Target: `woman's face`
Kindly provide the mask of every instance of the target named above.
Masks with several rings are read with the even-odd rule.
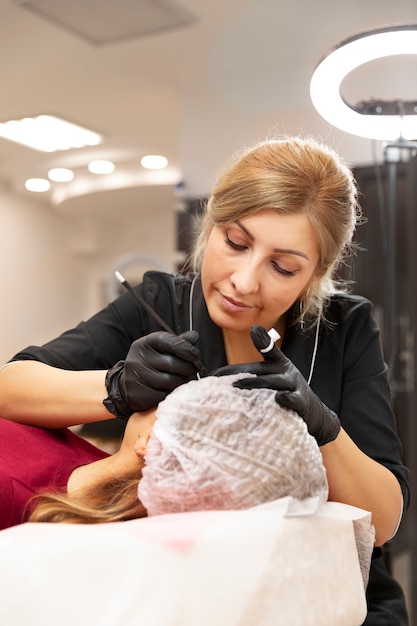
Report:
[[[272,210],[262,210],[236,222],[213,227],[209,236],[202,265],[202,287],[210,316],[216,324],[224,329],[238,331],[249,330],[254,323],[269,328],[277,324],[278,320],[318,277],[317,272],[319,257],[318,241],[307,217],[303,214],[291,215],[281,215]]]

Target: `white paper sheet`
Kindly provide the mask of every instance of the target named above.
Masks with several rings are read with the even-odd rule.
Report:
[[[342,505],[322,504],[314,514],[303,509],[294,515],[294,503],[287,499],[242,511],[217,511],[166,515],[127,522],[102,525],[27,524],[0,531],[0,623],[9,626],[212,626],[275,626],[279,623],[294,626],[360,626],[366,617],[365,591],[356,547],[353,519],[363,519],[369,537],[373,536],[369,513]]]

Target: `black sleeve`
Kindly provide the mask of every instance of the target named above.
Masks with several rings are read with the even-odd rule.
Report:
[[[61,369],[77,370],[108,369],[118,361],[124,359],[133,341],[151,332],[162,329],[151,318],[130,293],[126,292],[88,320],[80,323],[75,327],[42,346],[30,346],[15,355],[12,360],[36,360]],[[175,278],[169,274],[149,272],[144,275],[144,282],[135,288],[173,329],[177,327],[177,312],[180,304],[174,290]]]
[[[403,493],[405,510],[408,506],[410,497],[408,479],[409,473],[402,461],[402,446],[398,435],[396,420],[392,409],[387,367],[384,360],[379,330],[372,314],[372,304],[364,298],[344,299],[344,304],[340,304],[333,319],[334,327],[330,333],[329,343],[339,346],[339,350],[332,350],[333,355],[338,354],[339,363],[335,360],[328,362],[327,373],[327,381],[322,378],[319,396],[338,414],[344,429],[363,452],[392,471],[399,481]]]

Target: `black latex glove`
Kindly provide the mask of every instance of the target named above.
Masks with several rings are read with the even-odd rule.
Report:
[[[222,375],[246,372],[256,374],[256,377],[243,378],[235,382],[234,386],[243,389],[268,388],[276,391],[275,399],[277,403],[286,408],[294,410],[305,422],[309,432],[316,440],[319,446],[328,443],[336,438],[341,428],[338,416],[324,404],[316,394],[311,390],[303,376],[290,360],[286,357],[275,344],[271,350],[263,354],[265,361],[258,363],[250,363],[228,366],[219,369],[211,374],[216,375]],[[256,348],[260,351],[270,345],[270,339],[265,329],[259,325],[251,328],[251,338]]]
[[[128,417],[135,411],[144,411],[153,408],[169,394],[173,389],[195,377],[197,373],[204,369],[201,361],[199,349],[193,344],[197,341],[199,334],[195,331],[188,331],[180,335],[176,335],[162,331],[158,331],[145,336],[133,342],[124,361],[120,361],[108,371],[106,378],[106,385],[108,396],[103,402],[106,407],[110,412],[118,417],[124,418]]]

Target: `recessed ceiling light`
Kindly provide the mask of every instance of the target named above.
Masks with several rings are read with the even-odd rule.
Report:
[[[36,192],[44,192],[50,190],[50,183],[48,180],[40,178],[32,178],[26,180],[25,184],[25,188],[29,191]]]
[[[142,166],[147,169],[162,169],[166,167],[168,163],[168,161],[166,157],[159,155],[147,155],[142,158],[140,162]]]
[[[110,174],[115,170],[115,166],[113,162],[106,160],[97,160],[89,162],[88,169],[91,173],[98,174]]]
[[[41,115],[34,118],[24,118],[20,120],[10,120],[0,124],[0,137],[13,141],[44,152],[51,152],[87,146],[98,145],[102,139],[100,135],[94,132],[56,117],[48,115]]]
[[[55,182],[68,182],[74,179],[74,172],[67,168],[53,168],[48,171],[48,178]]]

